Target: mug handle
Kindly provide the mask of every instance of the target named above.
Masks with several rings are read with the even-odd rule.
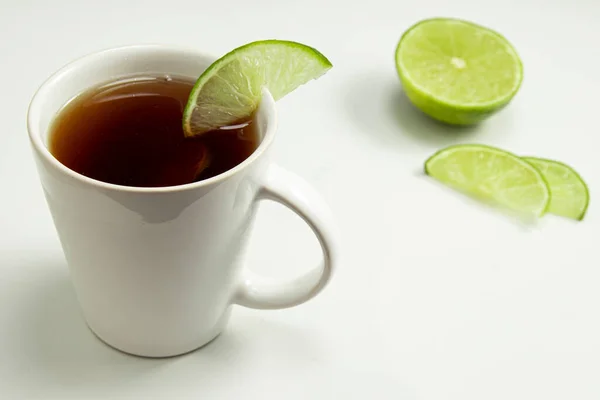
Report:
[[[259,190],[257,199],[275,201],[289,208],[304,220],[310,227],[320,243],[323,255],[323,261],[320,265],[289,281],[277,282],[271,279],[260,277],[248,271],[244,271],[242,281],[235,298],[235,303],[246,307],[258,309],[279,309],[292,307],[308,301],[322,291],[330,279],[338,258],[337,230],[329,209],[318,193],[301,178],[275,165],[271,165],[268,170]]]

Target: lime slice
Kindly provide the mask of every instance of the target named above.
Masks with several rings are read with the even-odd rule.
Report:
[[[515,155],[502,150],[482,145],[455,145],[444,149],[436,153],[425,162],[425,172],[446,185],[491,204],[501,206],[523,215],[532,215],[538,217],[544,214],[548,207],[550,199],[550,192],[547,184],[540,171],[531,164]]]
[[[531,163],[538,168],[548,183],[550,188],[551,198],[548,212],[557,215],[579,220],[583,219],[587,210],[589,202],[589,192],[587,186],[581,177],[574,169],[567,165],[556,161],[531,157],[524,157],[525,160]]]
[[[433,118],[446,123],[460,125],[472,124],[481,121],[508,104],[520,87],[523,75],[521,60],[512,45],[501,35],[491,30],[467,21],[444,18],[437,18],[422,21],[414,25],[403,34],[396,49],[396,64],[398,73],[407,96],[416,107]]]
[[[260,102],[263,88],[267,88],[275,100],[280,99],[301,85],[326,73],[332,66],[328,59],[315,49],[296,42],[275,40],[267,40],[250,43],[235,49],[216,61],[200,76],[192,90],[184,112],[183,125],[186,136],[196,136],[221,127],[233,125],[248,119],[257,108]]]

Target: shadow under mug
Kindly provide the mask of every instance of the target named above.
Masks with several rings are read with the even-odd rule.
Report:
[[[202,181],[173,187],[145,188],[114,185],[83,176],[62,165],[47,149],[48,137],[53,119],[68,101],[87,89],[128,76],[143,74],[168,74],[196,79],[215,59],[195,51],[157,45],[137,45],[106,50],[83,57],[65,66],[49,78],[34,95],[28,111],[28,131],[43,190],[68,263],[71,276],[86,322],[94,333],[109,345],[130,354],[152,357],[176,356],[201,347],[217,336],[226,325],[232,304],[261,309],[277,309],[291,307],[307,301],[319,293],[329,281],[337,260],[338,236],[330,211],[318,194],[300,178],[272,164],[268,159],[277,128],[275,101],[266,89],[256,117],[260,139],[260,145],[249,158],[229,171]],[[279,202],[303,218],[319,240],[323,254],[322,263],[293,280],[278,282],[253,275],[243,267],[243,255],[258,203],[264,199]]]

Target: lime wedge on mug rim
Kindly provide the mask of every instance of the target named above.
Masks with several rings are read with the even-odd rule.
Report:
[[[201,135],[209,131],[247,121],[258,107],[260,102],[263,88],[269,90],[275,100],[278,100],[308,81],[318,78],[327,72],[332,66],[329,60],[316,49],[297,42],[278,40],[264,40],[250,43],[235,49],[213,63],[201,75],[192,90],[184,111],[183,124],[185,135],[189,137]]]

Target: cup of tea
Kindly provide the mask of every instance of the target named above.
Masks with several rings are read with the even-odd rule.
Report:
[[[265,90],[259,107],[251,121],[205,134],[198,138],[185,139],[181,128],[182,112],[195,80],[214,61],[213,57],[196,51],[156,45],[137,45],[106,50],[83,57],[65,66],[44,82],[32,99],[27,118],[29,136],[44,193],[66,258],[79,303],[88,326],[104,342],[126,353],[150,357],[168,357],[190,352],[210,342],[225,328],[233,305],[262,309],[278,309],[292,307],[307,301],[320,293],[329,281],[338,258],[338,235],[330,211],[317,192],[299,177],[273,164],[269,157],[277,131],[277,113],[273,97]],[[322,247],[323,261],[291,281],[280,282],[252,274],[244,264],[244,253],[259,203],[263,200],[277,201],[297,214],[310,226]]]

